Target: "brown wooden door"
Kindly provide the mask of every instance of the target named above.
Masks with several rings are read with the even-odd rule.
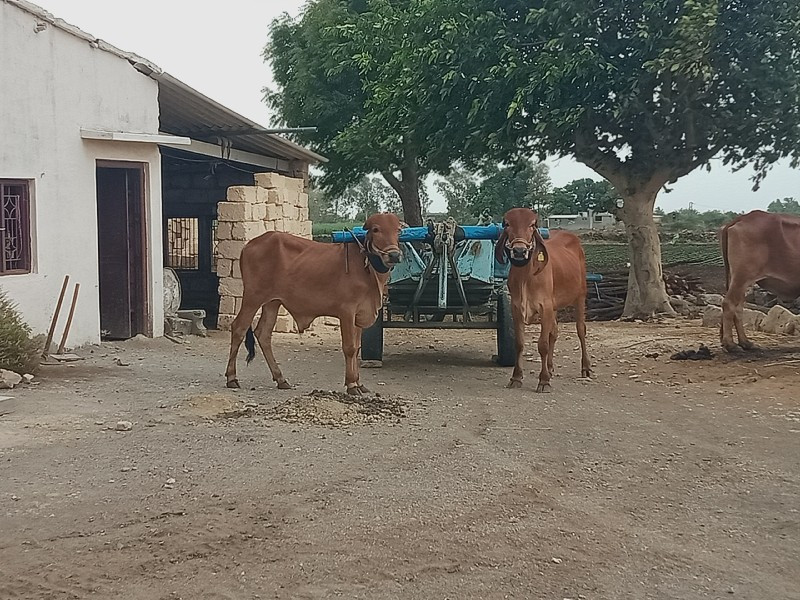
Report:
[[[100,315],[102,337],[110,339],[126,339],[145,332],[146,325],[143,240],[144,236],[143,203],[143,172],[142,168],[97,167],[99,277]]]

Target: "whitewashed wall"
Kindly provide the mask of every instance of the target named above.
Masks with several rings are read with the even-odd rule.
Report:
[[[148,287],[152,334],[163,335],[163,261],[162,257],[160,155],[155,144],[88,141],[81,139],[80,128],[147,133],[158,133],[158,83],[136,71],[126,60],[91,46],[88,42],[50,25],[36,33],[36,17],[6,3],[0,3],[0,58],[4,84],[0,86],[0,177],[33,180],[31,215],[33,244],[33,274],[0,276],[0,286],[18,304],[25,319],[37,333],[47,331],[65,273],[71,275],[71,282],[81,282],[81,291],[68,345],[72,346],[96,342],[100,338],[96,194],[96,161],[103,159],[134,161],[147,164],[148,236]]]

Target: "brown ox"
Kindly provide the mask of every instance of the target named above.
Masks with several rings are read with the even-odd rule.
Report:
[[[553,230],[548,241],[544,240],[538,230],[538,213],[528,208],[514,208],[506,213],[503,223],[504,229],[495,247],[497,261],[504,263],[506,256],[511,263],[508,281],[516,339],[517,360],[508,388],[521,387],[524,374],[523,361],[525,325],[533,324],[536,315],[540,317],[541,326],[538,347],[541,358],[541,368],[537,392],[551,392],[550,380],[553,370],[553,354],[558,332],[556,310],[573,305],[576,310],[576,327],[581,346],[581,377],[591,377],[591,366],[586,344],[585,310],[587,293],[585,255],[579,240],[574,234]]]
[[[340,321],[342,347],[346,364],[345,384],[348,392],[356,395],[369,391],[360,383],[357,356],[360,347],[361,329],[373,325],[381,307],[390,269],[402,259],[399,243],[400,221],[395,214],[383,213],[370,216],[363,227],[367,230],[366,240],[361,249],[352,244],[325,244],[279,232],[268,232],[250,241],[242,250],[240,263],[244,290],[242,306],[231,327],[231,349],[226,371],[227,387],[238,388],[236,361],[239,347],[246,334],[247,363],[255,357],[255,338],[257,338],[278,389],[287,389],[291,387],[284,377],[274,356],[271,345],[272,334],[280,306],[284,306],[294,319],[300,332],[306,330],[315,318],[323,316],[337,317]],[[251,326],[255,315],[260,307],[262,312],[254,334]]]
[[[755,283],[784,300],[792,301],[800,295],[800,217],[783,214],[773,214],[758,210],[738,217],[722,228],[720,235],[721,248],[726,271],[727,289],[722,306],[723,315],[720,331],[722,347],[729,352],[754,349],[755,345],[746,336],[742,319],[746,289]],[[733,333],[734,326],[738,336],[739,344],[734,343]]]

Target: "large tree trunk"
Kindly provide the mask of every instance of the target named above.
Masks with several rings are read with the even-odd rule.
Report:
[[[398,195],[401,201],[403,209],[403,220],[410,226],[415,227],[423,225],[419,188],[420,182],[418,168],[415,163],[400,169],[402,179],[398,179],[392,172],[383,172],[382,175],[395,191]]]
[[[419,188],[419,179],[416,166],[401,169],[402,177],[402,189],[399,193],[403,208],[403,220],[410,226],[415,227],[423,225]]]
[[[656,191],[637,190],[624,196],[624,205],[620,213],[625,225],[628,237],[631,262],[626,303],[623,314],[623,318],[649,319],[657,315],[675,315],[665,288],[662,274],[660,241],[657,227],[653,219]]]

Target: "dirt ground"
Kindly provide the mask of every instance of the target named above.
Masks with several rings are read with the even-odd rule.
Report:
[[[108,344],[80,351],[86,361],[44,368],[38,384],[15,391],[17,411],[0,419],[0,598],[249,599],[261,598],[466,599],[800,599],[800,348],[788,338],[755,338],[771,351],[735,358],[717,355],[710,361],[671,361],[670,354],[705,342],[717,353],[717,332],[683,320],[663,324],[590,323],[590,347],[597,367],[595,380],[579,380],[576,338],[570,325],[561,326],[553,394],[534,394],[536,374],[529,374],[521,391],[504,389],[511,370],[493,366],[494,338],[486,332],[388,332],[384,368],[362,370],[362,382],[381,395],[356,404],[334,392],[342,391],[343,364],[335,331],[278,336],[275,349],[294,390],[275,390],[262,357],[239,372],[243,390],[224,389],[227,336],[220,333],[179,346],[165,339]],[[132,423],[129,431],[114,430],[120,420]]]

